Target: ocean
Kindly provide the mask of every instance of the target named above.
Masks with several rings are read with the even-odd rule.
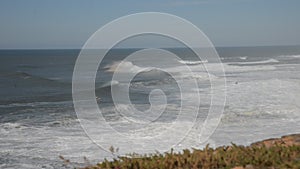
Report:
[[[114,157],[111,153],[103,150],[92,141],[84,131],[76,115],[72,99],[72,77],[75,63],[80,50],[0,50],[0,168],[60,168],[65,167],[59,155],[71,160],[70,169],[74,166],[83,166],[88,162],[83,158],[85,157],[92,163],[108,158]],[[208,142],[212,146],[228,145],[232,142],[236,144],[248,145],[253,142],[272,137],[300,132],[300,46],[269,46],[267,47],[222,47],[216,48],[225,69],[226,87],[226,102],[220,123]],[[130,83],[129,94],[131,102],[138,110],[144,111],[150,108],[150,102],[156,102],[155,97],[149,101],[152,89],[159,89],[164,92],[168,103],[164,113],[155,120],[155,126],[141,130],[148,135],[157,130],[164,130],[164,125],[169,124],[176,119],[180,105],[180,88],[171,74],[148,67],[154,63],[162,63],[159,59],[149,56],[147,60],[126,61],[119,70],[124,72],[134,73],[144,70],[136,75]],[[131,110],[128,104],[124,103],[116,109],[111,93],[111,88],[122,90],[122,81],[113,81],[112,76],[121,60],[140,49],[113,49],[105,57],[99,67],[95,82],[95,92],[100,110],[107,123],[111,125],[114,130],[124,134],[139,130],[141,126],[135,126],[133,122],[154,119],[151,115],[143,114],[130,114]],[[190,50],[182,48],[168,48],[167,50],[182,58],[177,63],[166,68],[185,81],[196,79],[198,86],[197,90],[201,95],[201,105],[195,123],[200,123],[207,115],[210,102],[210,78],[218,79],[218,73],[199,71],[191,77],[182,71],[181,64],[187,65],[193,70],[203,70],[203,65],[212,66],[216,64],[197,60]],[[153,145],[145,144],[140,147],[133,147],[128,143],[120,142],[118,147],[121,154],[132,153],[152,153],[156,151],[161,152],[166,143],[162,140],[161,145]],[[188,148],[198,148],[202,146],[198,142],[199,124],[192,129],[177,146],[177,150]],[[109,131],[97,131],[104,134],[98,137],[114,147],[120,138],[111,137]],[[193,93],[188,93],[187,103],[193,104]],[[132,118],[136,121],[124,121],[124,115]],[[168,135],[167,137],[171,140],[176,136]],[[185,114],[189,113],[187,108]]]

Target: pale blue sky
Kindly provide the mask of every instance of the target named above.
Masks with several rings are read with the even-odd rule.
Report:
[[[102,26],[116,18],[126,15],[139,12],[150,12],[150,11],[170,13],[186,19],[190,21],[200,28],[211,40],[217,46],[250,46],[273,45],[300,45],[300,0],[191,0],[175,0],[161,1],[155,0],[151,1],[133,0],[124,1],[76,0],[0,0],[0,48],[4,49],[11,48],[80,48],[89,37],[93,33]]]

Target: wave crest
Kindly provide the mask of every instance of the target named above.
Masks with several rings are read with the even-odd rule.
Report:
[[[207,60],[199,61],[185,60],[177,60],[178,62],[183,64],[190,65],[194,65],[206,63],[209,62]]]

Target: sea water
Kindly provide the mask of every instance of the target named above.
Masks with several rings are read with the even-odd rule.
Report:
[[[60,155],[74,162],[70,165],[77,166],[85,165],[84,156],[93,163],[108,158],[114,157],[111,153],[101,150],[86,134],[82,128],[74,110],[72,98],[72,78],[74,66],[80,50],[0,50],[0,168],[62,168],[63,164]],[[217,48],[225,71],[226,85],[226,103],[220,124],[209,140],[211,146],[227,145],[233,142],[237,144],[248,145],[255,141],[272,137],[277,137],[291,133],[300,133],[300,46],[294,46],[275,47],[231,47]],[[133,125],[125,121],[119,111],[130,112],[130,106],[126,104],[121,105],[116,109],[111,96],[111,87],[122,90],[122,81],[113,81],[112,76],[117,68],[122,73],[138,73],[130,84],[130,101],[138,110],[144,111],[150,108],[149,94],[154,89],[161,89],[165,94],[168,101],[166,111],[156,122],[155,126],[144,131],[150,136],[152,132],[163,130],[165,125],[176,119],[180,105],[180,89],[172,76],[168,73],[153,68],[151,62],[160,64],[161,60],[155,59],[141,60],[127,61],[118,66],[123,59],[139,49],[113,49],[105,57],[98,70],[95,82],[95,92],[101,113],[107,122],[117,131],[125,134],[138,129]],[[193,89],[201,94],[201,103],[197,123],[204,119],[207,115],[210,103],[210,78],[219,79],[218,73],[206,72],[204,65],[213,69],[216,63],[210,63],[205,60],[197,60],[191,51],[183,48],[167,49],[183,59],[165,69],[184,80],[195,79],[200,87]],[[197,139],[199,131],[196,126],[178,146],[178,150],[186,148],[202,148]],[[151,153],[164,150],[155,149],[156,145],[144,145],[144,149],[135,149],[135,153]],[[110,138],[110,133],[106,131],[100,131],[104,137],[113,147],[118,138]],[[127,115],[138,121],[148,120],[146,116],[132,113]],[[182,65],[187,65],[196,73],[192,75],[184,73]],[[133,152],[129,145],[124,145],[120,151],[124,154]],[[189,93],[188,101],[193,104],[194,93]]]

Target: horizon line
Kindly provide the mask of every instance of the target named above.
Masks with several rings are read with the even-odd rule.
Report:
[[[82,48],[0,48],[0,50],[82,50]],[[243,46],[245,45],[239,46],[213,46],[216,48],[230,48],[247,47],[287,47],[300,46],[300,44],[297,44],[293,45],[255,45]],[[146,47],[118,47],[116,48],[111,48],[114,49],[149,49]],[[156,48],[159,49],[184,49],[189,47],[162,47],[160,48]],[[104,48],[99,48],[102,49],[106,49]]]

